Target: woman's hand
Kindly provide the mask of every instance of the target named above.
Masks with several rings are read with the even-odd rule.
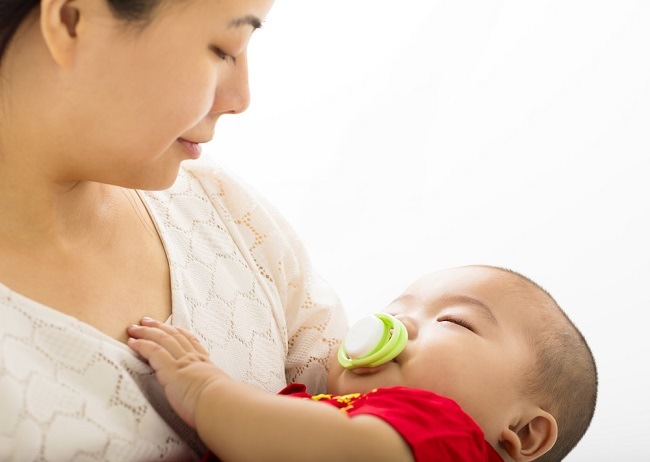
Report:
[[[207,352],[193,334],[181,328],[167,325],[149,318],[143,318],[140,325],[132,325],[127,329],[129,336],[128,345],[150,362],[150,366],[155,370],[157,378],[164,390],[167,398],[175,412],[189,425],[195,429],[195,412],[200,395],[207,386],[216,380],[228,379],[227,375],[212,363]]]

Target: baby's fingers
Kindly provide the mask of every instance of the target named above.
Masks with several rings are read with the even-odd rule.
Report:
[[[176,369],[176,361],[170,352],[159,344],[150,340],[139,338],[134,338],[132,337],[128,339],[128,345],[148,361],[150,365],[157,373],[162,370]]]
[[[141,322],[142,326],[154,327],[164,331],[175,338],[184,349],[187,352],[195,351],[204,355],[209,356],[208,352],[202,345],[198,339],[190,332],[183,328],[162,323],[147,317],[144,317]]]
[[[197,338],[193,334],[186,330],[180,327],[175,328],[188,340],[196,351],[200,353],[209,357],[209,353],[203,346]]]
[[[141,325],[132,325],[127,329],[130,336],[134,338],[149,340],[159,345],[168,351],[174,358],[178,359],[188,352],[194,351],[194,346],[176,327],[169,326],[149,318],[144,318]]]

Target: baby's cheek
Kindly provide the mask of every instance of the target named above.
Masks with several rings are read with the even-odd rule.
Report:
[[[336,347],[331,350],[328,360],[328,366],[330,370],[338,365],[340,368],[340,364],[338,362],[338,354],[339,346]]]
[[[338,362],[337,355],[338,349],[334,349],[332,353],[329,358],[328,363],[329,368],[327,384],[327,392],[335,392],[338,388],[338,383],[341,376],[344,370]]]

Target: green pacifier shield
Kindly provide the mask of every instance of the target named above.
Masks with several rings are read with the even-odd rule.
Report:
[[[408,338],[407,330],[403,323],[391,315],[384,313],[377,314],[363,318],[353,325],[345,340],[341,345],[338,352],[338,361],[344,368],[349,369],[364,367],[376,367],[390,361],[400,354],[406,345]]]

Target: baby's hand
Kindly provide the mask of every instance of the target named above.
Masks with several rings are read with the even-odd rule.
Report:
[[[129,338],[128,345],[150,362],[150,366],[155,370],[157,378],[164,390],[167,398],[175,412],[190,426],[195,427],[195,411],[201,393],[211,382],[228,376],[211,362],[208,353],[199,342],[194,335],[184,329],[164,324],[149,318],[143,318],[140,326],[136,325],[128,327]]]

